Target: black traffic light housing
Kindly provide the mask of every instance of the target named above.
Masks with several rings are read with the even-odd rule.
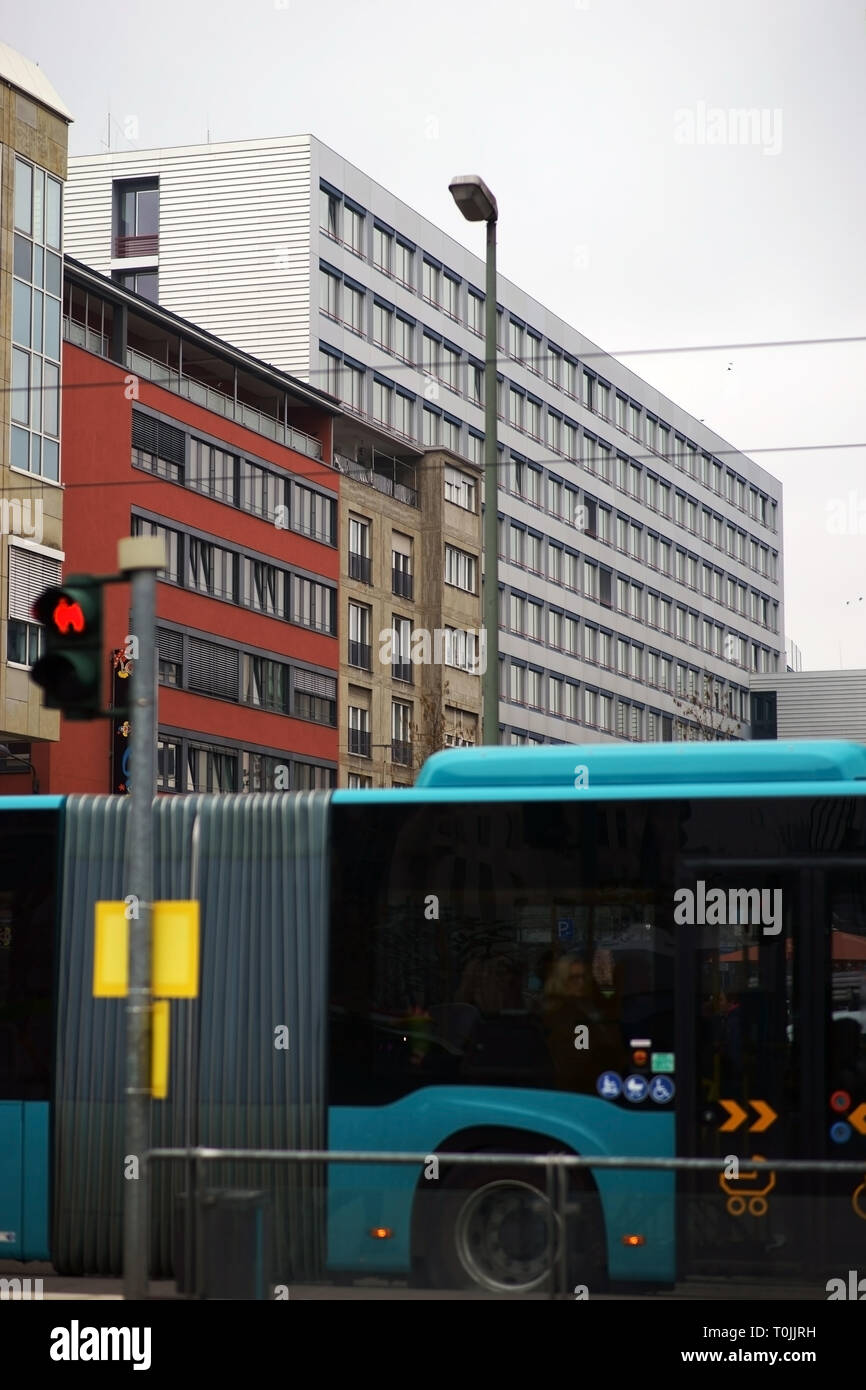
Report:
[[[102,690],[104,667],[102,652],[103,604],[103,579],[90,575],[72,575],[63,584],[46,589],[32,604],[33,617],[45,626],[45,654],[32,666],[32,680],[44,690],[46,707],[60,710],[71,720],[90,720],[102,717]]]

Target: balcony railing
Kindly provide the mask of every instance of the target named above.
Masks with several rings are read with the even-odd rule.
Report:
[[[348,643],[348,665],[367,671],[372,671],[372,652],[371,645],[350,639]]]
[[[108,356],[109,344],[108,337],[85,325],[68,317],[63,318],[63,331],[65,339],[93,353],[104,357]]]
[[[392,662],[392,679],[409,684],[414,684],[413,676],[412,664],[410,660],[396,660]]]
[[[384,494],[413,507],[419,507],[417,488],[399,478],[398,470],[403,470],[404,474],[411,477],[414,484],[414,472],[389,456],[373,452],[371,458],[353,459],[335,452],[334,465],[340,472],[354,480],[372,487]]]
[[[349,577],[366,584],[371,584],[371,558],[360,553],[349,552]]]
[[[391,748],[392,763],[410,767],[412,763],[412,746],[410,742],[392,739]]]
[[[368,758],[371,756],[371,734],[369,730],[353,729],[349,728],[349,745],[348,750],[350,754],[354,754]]]
[[[114,259],[137,257],[148,257],[158,255],[159,238],[157,234],[144,234],[146,235],[117,236],[113,237],[112,254]]]
[[[171,391],[237,422],[245,427],[314,459],[322,459],[322,446],[320,441],[268,415],[190,377],[129,347],[126,353],[126,362],[130,370]]]
[[[399,568],[392,567],[392,594],[411,600],[413,599],[413,576],[411,573]]]

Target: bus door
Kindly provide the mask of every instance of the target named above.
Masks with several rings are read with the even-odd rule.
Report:
[[[674,899],[674,928],[677,940],[677,1077],[677,1151],[680,1156],[726,1159],[722,1172],[680,1172],[678,1179],[678,1264],[682,1275],[723,1276],[793,1272],[803,1264],[804,1206],[796,1177],[754,1170],[754,1160],[801,1156],[803,1145],[803,1110],[798,1078],[802,923],[808,919],[809,877],[792,862],[681,860]]]
[[[857,1279],[866,1278],[866,863],[829,866],[815,873],[815,941],[821,955],[810,1002],[815,1034],[824,1047],[815,1047],[816,1075],[812,1151],[829,1160],[863,1161],[863,1173],[832,1175],[815,1184],[820,1197],[823,1266],[826,1277],[840,1277],[848,1284],[849,1270],[857,1270]]]

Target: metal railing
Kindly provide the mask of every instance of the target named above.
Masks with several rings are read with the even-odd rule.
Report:
[[[240,424],[252,431],[263,435],[309,457],[321,460],[323,451],[321,441],[300,431],[193,378],[132,348],[126,348],[126,362],[130,370],[158,385]]]
[[[333,465],[337,470],[355,481],[360,482],[415,508],[419,506],[417,489],[407,482],[398,480],[398,470],[402,469],[407,476],[411,476],[414,483],[414,472],[400,461],[372,450],[372,458],[354,459],[340,453],[334,452]]]
[[[148,257],[158,255],[159,239],[158,233],[122,236],[118,235],[113,238],[112,256],[116,259],[134,257]]]
[[[371,584],[371,557],[357,552],[349,551],[349,577],[367,584]]]
[[[392,592],[396,595],[411,600],[413,599],[413,576],[411,572],[394,566],[392,569]]]
[[[348,664],[358,669],[372,671],[372,649],[370,644],[349,638],[348,645]]]
[[[423,1172],[433,1158],[446,1167],[519,1168],[536,1169],[544,1172],[544,1194],[547,1202],[548,1250],[554,1254],[547,1278],[547,1297],[554,1299],[572,1295],[568,1287],[568,1242],[556,1239],[567,1215],[569,1173],[596,1170],[672,1173],[679,1172],[724,1174],[730,1162],[730,1155],[717,1158],[655,1158],[611,1155],[581,1156],[570,1153],[415,1153],[391,1151],[212,1148],[202,1146],[186,1148],[159,1147],[144,1152],[139,1175],[149,1184],[152,1162],[183,1162],[187,1171],[187,1218],[184,1230],[186,1271],[193,1270],[191,1298],[203,1298],[203,1247],[201,1223],[197,1218],[207,1163],[230,1162],[259,1164],[388,1165],[417,1167]],[[752,1173],[778,1173],[864,1176],[864,1160],[756,1159],[743,1159]]]
[[[65,339],[99,356],[107,357],[109,348],[109,341],[107,336],[72,318],[64,315],[63,324],[63,334]]]
[[[368,758],[371,756],[371,731],[349,728],[348,749],[349,753]]]

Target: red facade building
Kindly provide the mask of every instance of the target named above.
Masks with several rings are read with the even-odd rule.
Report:
[[[331,465],[334,405],[331,399],[67,259],[65,266],[61,482],[64,486],[63,574],[117,572],[117,540],[132,534],[158,534],[166,543],[167,567],[157,586],[158,706],[158,788],[161,792],[279,790],[337,785],[338,474]],[[126,731],[114,720],[78,723],[63,719],[59,744],[33,745],[33,760],[43,793],[124,791]],[[106,587],[105,636],[107,648],[130,653],[129,586]],[[111,700],[112,675],[106,668],[105,703]]]

